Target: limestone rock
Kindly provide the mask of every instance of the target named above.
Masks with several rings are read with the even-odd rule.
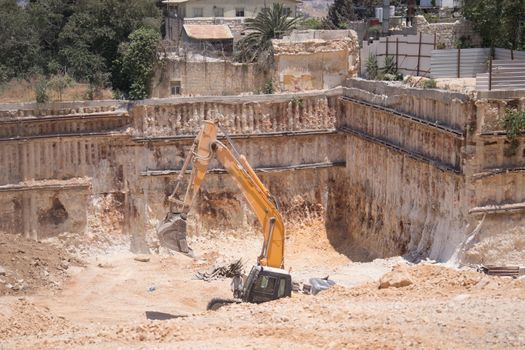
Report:
[[[134,260],[141,262],[148,262],[150,261],[150,257],[141,255],[139,256],[134,257]]]
[[[6,274],[7,273],[5,268],[1,266],[0,267],[0,276],[5,276]]]
[[[396,265],[392,271],[385,274],[380,280],[379,289],[390,288],[394,287],[399,288],[408,286],[414,283],[407,269],[406,265]]]

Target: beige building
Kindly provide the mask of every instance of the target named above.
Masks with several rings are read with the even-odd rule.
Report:
[[[289,13],[291,17],[297,15],[297,5],[300,1],[292,0],[269,1],[263,0],[253,0],[249,1],[233,0],[216,0],[212,1],[206,0],[167,0],[162,2],[167,4],[170,16],[176,16],[182,18],[223,17],[255,17],[258,12],[263,8],[270,7],[275,3],[281,3]]]
[[[248,1],[234,0],[166,0],[162,2],[167,5],[167,12],[165,21],[166,27],[166,40],[171,41],[177,48],[184,30],[183,25],[187,24],[196,25],[202,24],[209,25],[225,25],[229,27],[236,41],[240,38],[244,29],[244,22],[245,18],[254,18],[260,10],[266,7],[271,7],[275,3],[281,3],[291,17],[298,16],[298,4],[301,2],[297,0],[281,0],[277,1],[265,0],[252,0]]]

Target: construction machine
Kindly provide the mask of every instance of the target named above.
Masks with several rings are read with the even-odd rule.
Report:
[[[234,297],[240,301],[259,303],[291,296],[292,288],[292,282],[290,274],[284,270],[284,252],[285,230],[282,217],[278,210],[276,201],[248,163],[245,157],[237,152],[230,138],[223,132],[229,147],[217,139],[219,124],[214,121],[204,121],[178,176],[176,184],[172,194],[169,198],[171,205],[170,211],[164,220],[156,227],[160,245],[190,255],[194,254],[188,245],[186,235],[186,221],[188,213],[207,172],[210,161],[215,158],[223,165],[228,174],[232,176],[255,214],[262,227],[263,241],[261,253],[257,259],[257,264],[253,266],[248,276],[242,279],[237,275],[232,284]],[[178,198],[177,194],[184,175],[189,167],[192,162],[191,175],[182,200]],[[214,310],[220,303],[228,303],[215,300],[208,307]]]

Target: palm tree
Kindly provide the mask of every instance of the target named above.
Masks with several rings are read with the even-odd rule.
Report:
[[[255,18],[246,20],[246,28],[249,34],[237,43],[236,52],[235,56],[237,61],[248,63],[258,63],[262,68],[267,69],[270,67],[273,61],[273,51],[271,39],[280,38],[294,27],[299,20],[300,17],[288,18],[288,12],[281,4],[276,3],[270,8],[264,8],[259,12]]]

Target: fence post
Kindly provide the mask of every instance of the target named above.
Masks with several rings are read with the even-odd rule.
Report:
[[[513,49],[509,50],[511,51],[511,60],[514,60],[514,50]]]
[[[437,34],[438,33],[434,32],[434,50],[438,49],[437,48]]]
[[[416,76],[419,76],[420,72],[420,67],[421,55],[422,37],[422,32],[420,32],[419,35],[418,56],[417,65],[417,71]]]
[[[489,91],[493,90],[492,89],[492,72],[493,60],[491,55],[489,58]]]
[[[389,38],[387,35],[386,40],[386,57],[390,56],[389,55]]]
[[[460,69],[461,63],[461,48],[458,48],[457,57],[457,78],[460,78],[461,76],[461,67]]]
[[[399,38],[396,38],[396,72],[399,68],[398,59],[399,52],[398,54],[399,48]]]

